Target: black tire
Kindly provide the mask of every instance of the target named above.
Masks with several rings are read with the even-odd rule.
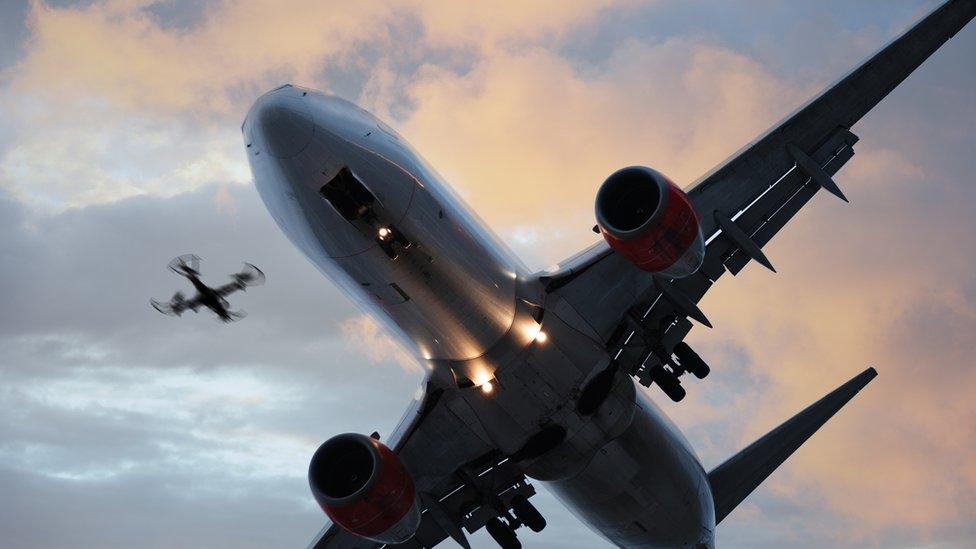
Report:
[[[502,549],[521,549],[522,546],[515,533],[511,528],[496,517],[491,519],[486,523],[485,527],[489,534]]]
[[[534,532],[540,532],[546,527],[547,523],[545,519],[529,500],[524,495],[515,495],[511,501],[511,507],[517,518],[526,526]]]
[[[658,365],[652,373],[652,379],[673,402],[680,402],[686,396],[686,392],[675,375]]]
[[[710,372],[710,368],[696,352],[690,348],[688,344],[682,341],[675,345],[674,352],[684,369],[690,372],[698,378],[703,380]]]
[[[662,388],[665,393],[672,401],[676,402],[680,402],[686,396],[686,392],[684,388],[677,382],[673,384],[669,384],[665,386],[662,386]]]
[[[693,375],[699,379],[703,379],[709,375],[710,371],[710,367],[702,361],[694,370],[692,370]]]

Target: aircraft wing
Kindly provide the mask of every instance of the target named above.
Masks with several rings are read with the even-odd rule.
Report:
[[[648,371],[656,361],[648,346],[661,342],[667,350],[683,339],[692,326],[689,317],[710,327],[708,319],[696,304],[725,272],[738,273],[751,259],[773,269],[761,249],[821,188],[846,201],[832,177],[854,154],[853,147],[858,139],[849,129],[943,44],[976,15],[976,0],[949,0],[857,68],[693,184],[688,193],[699,217],[707,245],[702,269],[687,278],[669,280],[642,272],[601,242],[573,257],[557,270],[540,278],[590,325],[592,337],[600,339],[619,355],[618,361],[643,383],[649,385]]]
[[[463,547],[469,547],[461,527],[470,533],[480,529],[490,519],[500,515],[499,511],[490,505],[489,499],[506,509],[509,501],[516,493],[530,498],[535,492],[520,469],[499,452],[489,441],[472,409],[465,401],[465,391],[476,392],[479,388],[436,390],[428,382],[423,397],[414,400],[389,439],[384,441],[400,458],[413,477],[422,512],[420,526],[414,537],[406,543],[386,546],[410,549],[432,547],[450,537]],[[383,545],[357,536],[334,524],[327,523],[309,545],[309,549],[372,549]]]
[[[557,297],[555,308],[569,307],[588,324],[591,337],[601,339],[643,384],[651,384],[647,373],[653,359],[649,346],[663,343],[669,350],[691,330],[690,318],[708,326],[708,320],[697,304],[714,282],[726,272],[738,273],[750,260],[772,267],[760,249],[822,188],[844,198],[831,178],[852,156],[857,138],[849,129],[975,15],[976,0],[950,0],[859,67],[695,183],[688,193],[699,215],[707,243],[704,265],[695,275],[675,281],[647,275],[600,241],[567,261],[557,270],[540,277]],[[484,493],[500,495],[503,506],[515,492],[530,496],[534,491],[518,468],[493,448],[464,399],[461,389],[430,392],[413,404],[388,442],[413,476],[423,509],[421,526],[415,538],[399,547],[431,547],[449,537],[467,547],[461,527],[472,533],[499,512],[484,503]],[[355,536],[327,523],[309,547],[317,549],[375,548],[381,545]]]

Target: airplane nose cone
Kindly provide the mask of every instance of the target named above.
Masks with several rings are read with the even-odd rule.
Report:
[[[314,136],[315,126],[302,97],[291,94],[289,88],[271,92],[260,98],[252,108],[250,115],[252,127],[268,155],[281,159],[291,158],[301,153],[308,145]]]

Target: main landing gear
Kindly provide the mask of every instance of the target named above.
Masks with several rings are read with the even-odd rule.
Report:
[[[679,402],[687,395],[680,382],[679,377],[688,371],[699,379],[704,379],[710,372],[710,368],[698,354],[686,343],[682,341],[675,345],[673,349],[673,355],[659,356],[662,363],[653,366],[650,371],[650,377],[672,401]]]
[[[521,549],[522,545],[512,527],[496,517],[491,519],[486,523],[485,527],[489,534],[502,549]]]
[[[699,379],[704,379],[710,372],[710,368],[696,352],[690,348],[688,344],[683,341],[675,345],[673,351],[681,367],[685,371],[690,372]]]
[[[525,496],[516,495],[510,500],[511,513],[506,512],[503,519],[496,517],[491,519],[484,525],[489,534],[502,549],[518,549],[522,547],[515,530],[523,525],[535,532],[541,532],[547,525],[545,518],[540,513],[528,500]]]
[[[510,503],[512,510],[519,521],[535,533],[541,532],[546,527],[547,523],[545,519],[526,497],[522,495],[517,495],[512,498]]]
[[[686,395],[686,391],[681,385],[677,375],[663,365],[660,364],[653,367],[650,373],[653,381],[672,401],[677,402],[681,401]]]

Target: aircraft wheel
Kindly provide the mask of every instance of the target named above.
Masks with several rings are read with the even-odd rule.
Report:
[[[535,532],[540,532],[546,527],[547,523],[545,519],[529,500],[524,495],[515,495],[510,502],[513,510],[517,518],[525,525]]]
[[[521,549],[522,545],[518,539],[516,533],[498,518],[489,519],[485,526],[489,534],[502,549]]]
[[[688,344],[682,341],[675,345],[674,352],[684,369],[690,372],[698,378],[703,380],[710,372],[710,368],[696,352],[690,348]]]
[[[686,396],[686,392],[675,375],[668,371],[662,366],[657,366],[652,371],[652,379],[665,393],[672,401],[679,402]]]

